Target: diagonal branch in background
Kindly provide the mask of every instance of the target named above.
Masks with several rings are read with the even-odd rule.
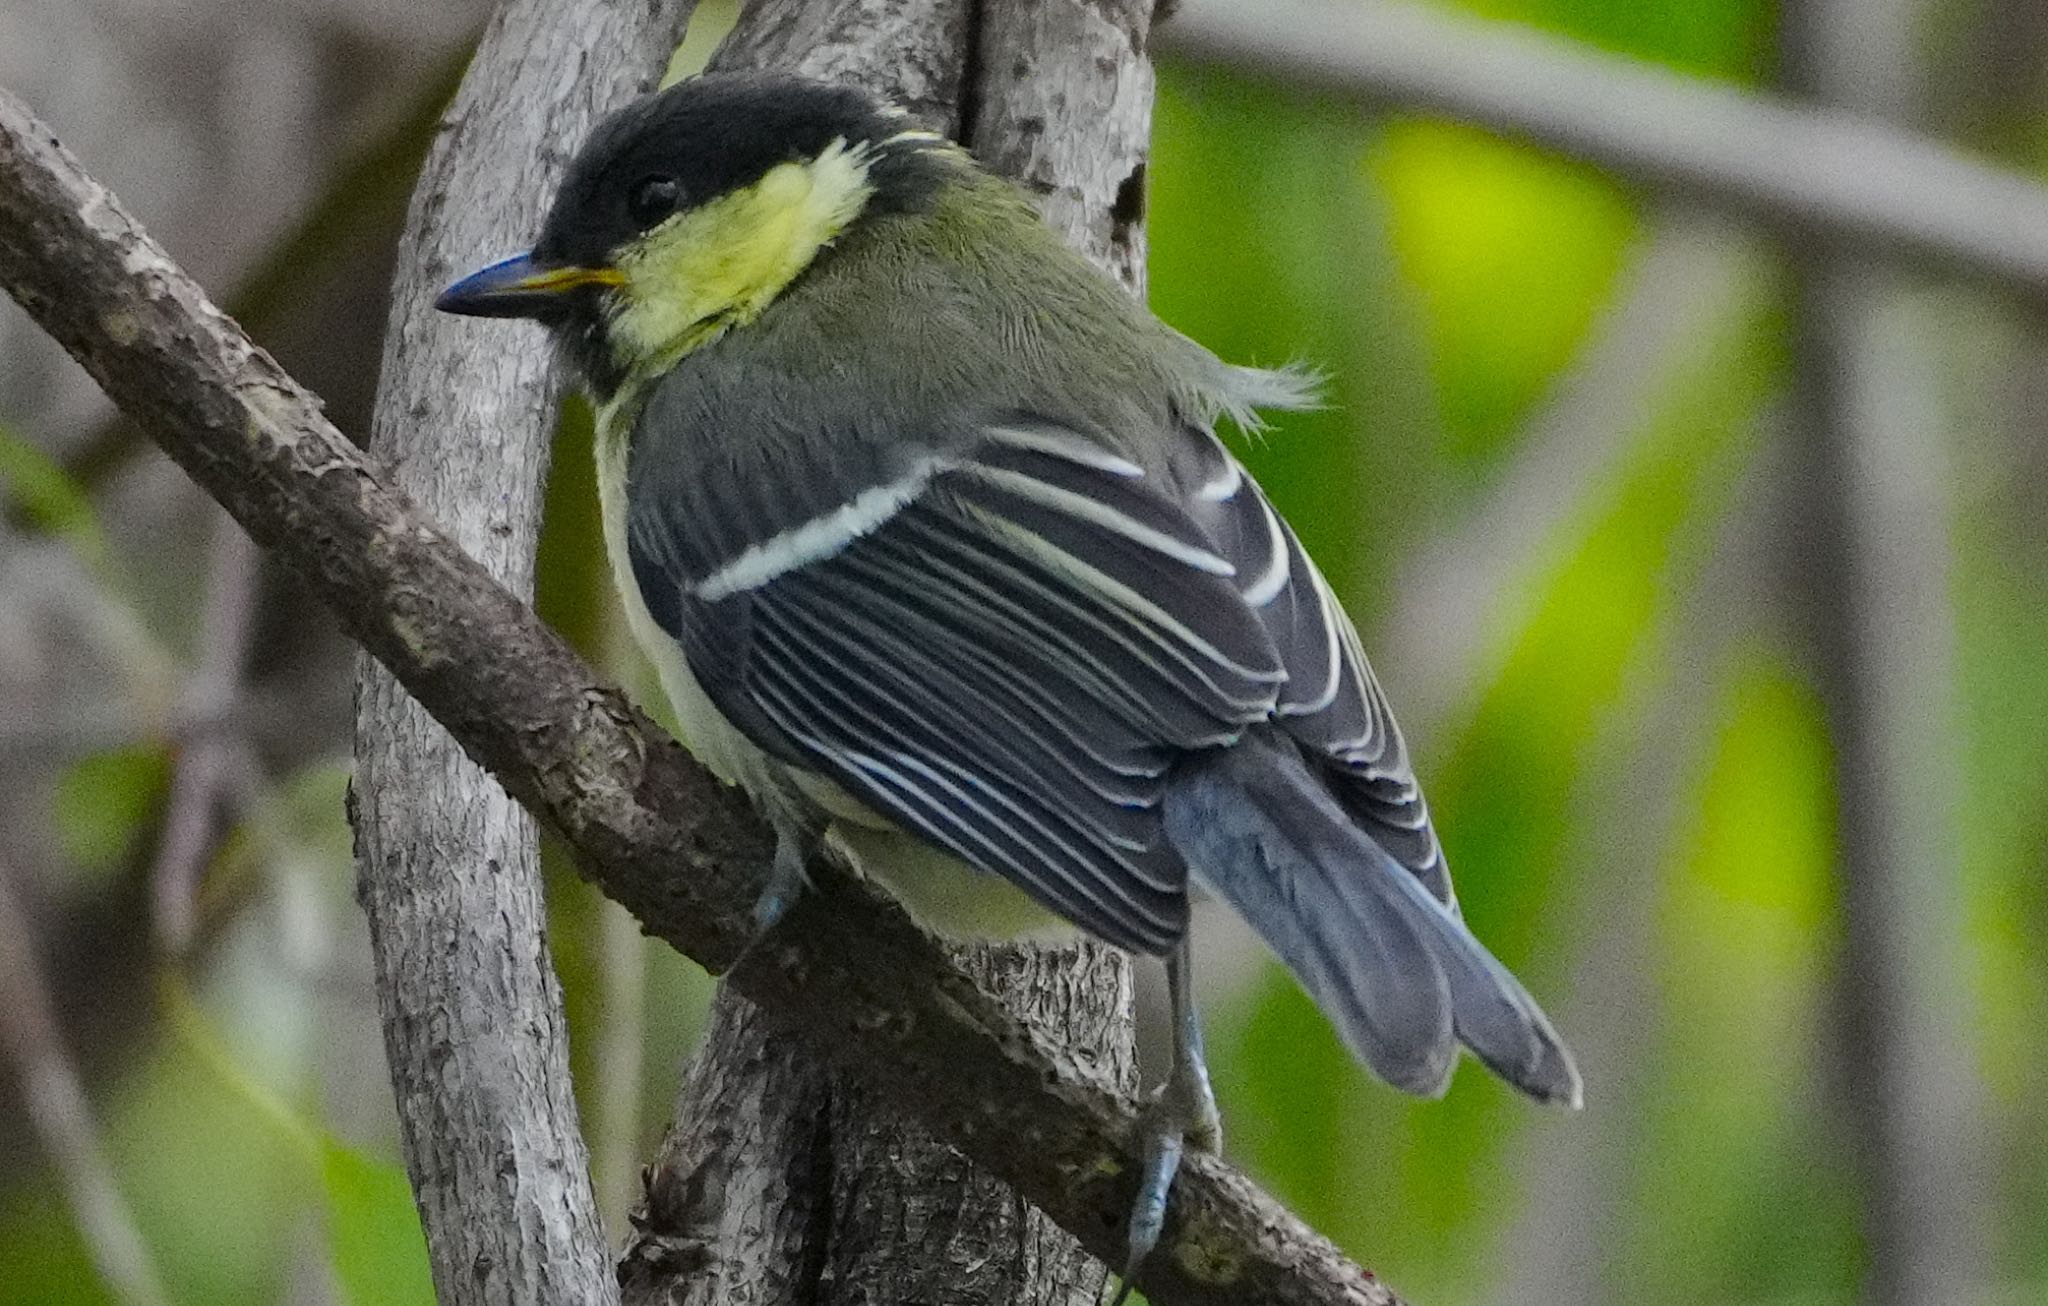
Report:
[[[1381,672],[1400,688],[1409,737],[1440,740],[1465,723],[1457,716],[1480,702],[1545,593],[1541,581],[1579,542],[1597,512],[1659,430],[1658,409],[1700,357],[1703,342],[1723,331],[1757,292],[1758,258],[1739,230],[1720,218],[1668,211],[1657,216],[1593,333],[1518,436],[1512,455],[1474,507],[1418,545],[1404,562],[1390,612],[1375,629]]]
[[[1768,624],[1782,521],[1791,506],[1782,493],[1782,416],[1768,409],[1724,503],[1703,504],[1676,555],[1670,603],[1657,619],[1665,634],[1630,663],[1615,711],[1596,728],[1569,802],[1590,817],[1579,824],[1565,855],[1570,864],[1633,869],[1609,878],[1591,877],[1567,903],[1567,933],[1576,943],[1567,1020],[1575,1015],[1582,1070],[1602,1086],[1599,1111],[1584,1129],[1531,1128],[1518,1134],[1505,1170],[1518,1191],[1544,1194],[1503,1227],[1492,1251],[1492,1306],[1544,1303],[1626,1306],[1646,1299],[1639,1268],[1623,1252],[1640,1195],[1642,1142],[1665,1098],[1666,1085],[1639,1054],[1643,1033],[1669,1021],[1662,969],[1644,964],[1643,944],[1668,926],[1672,877],[1634,870],[1681,853],[1696,816],[1696,799],[1721,744],[1718,730],[1741,660]]]
[[[1776,226],[1908,255],[1998,282],[2035,300],[2048,299],[2048,187],[1970,158],[1930,138],[1845,112],[1794,105],[1516,27],[1404,3],[1340,4],[1319,0],[1253,5],[1227,0],[1193,0],[1158,36],[1160,52],[1284,78],[1290,89],[1339,94],[1377,107],[1434,112],[1553,148],[1631,179],[1752,215]]]
[[[764,880],[773,840],[739,795],[715,783],[395,489],[386,471],[322,419],[316,402],[235,328],[18,101],[0,92],[0,282],[191,475],[331,605],[349,629],[512,794],[562,834],[587,874],[659,936],[714,970],[728,966],[751,933],[749,910]],[[1139,1156],[1133,1104],[1091,1083],[1088,1070],[1011,1019],[896,908],[828,865],[817,866],[819,886],[733,981],[770,1016],[858,1070],[894,1103],[1005,1179],[1102,1258],[1117,1258]],[[1149,1296],[1159,1304],[1390,1306],[1392,1295],[1225,1163],[1197,1155],[1182,1169],[1167,1234],[1148,1270]]]

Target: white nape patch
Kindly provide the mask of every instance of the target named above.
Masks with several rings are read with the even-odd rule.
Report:
[[[1271,558],[1267,571],[1241,593],[1243,598],[1251,607],[1262,607],[1275,599],[1286,585],[1290,576],[1289,549],[1277,515],[1269,505],[1261,501],[1260,505],[1268,530],[1268,546]]]
[[[909,474],[895,482],[867,488],[841,507],[781,532],[749,548],[691,588],[693,596],[711,603],[759,587],[794,569],[834,556],[864,535],[884,524],[922,491],[942,465],[937,458],[921,459]]]
[[[1225,466],[1223,472],[1197,489],[1196,497],[1203,501],[1217,503],[1229,501],[1240,490],[1245,474],[1236,459],[1225,453]]]
[[[1013,447],[1046,454],[1074,464],[1127,479],[1143,478],[1144,472],[1140,466],[1074,435],[1063,428],[1050,426],[1005,426],[986,427],[988,435],[1000,443]]]
[[[1011,492],[1076,518],[1103,527],[1140,545],[1203,572],[1224,577],[1234,577],[1237,569],[1228,560],[1142,523],[1105,504],[1022,473],[976,465],[966,469],[974,477],[1000,485]]]

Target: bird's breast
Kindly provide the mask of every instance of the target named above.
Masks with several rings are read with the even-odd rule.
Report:
[[[727,783],[738,783],[761,797],[773,791],[772,760],[735,728],[704,692],[675,639],[656,622],[633,574],[628,545],[628,459],[631,425],[635,417],[630,399],[622,396],[600,409],[596,428],[596,473],[607,554],[631,634],[654,667],[678,719],[684,743],[697,758]]]

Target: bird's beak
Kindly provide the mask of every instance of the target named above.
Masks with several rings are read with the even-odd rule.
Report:
[[[490,265],[451,285],[434,301],[437,309],[462,316],[548,318],[558,316],[566,309],[568,293],[586,287],[618,286],[624,278],[616,269],[603,267],[543,266],[528,253]]]

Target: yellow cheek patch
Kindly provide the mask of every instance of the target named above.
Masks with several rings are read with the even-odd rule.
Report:
[[[630,373],[663,368],[726,328],[753,320],[861,211],[872,192],[863,153],[837,141],[812,161],[778,164],[751,186],[676,215],[644,236],[615,259],[620,282],[609,327],[614,355]]]

